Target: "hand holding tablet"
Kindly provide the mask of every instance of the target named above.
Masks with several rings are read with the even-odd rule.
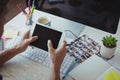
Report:
[[[38,36],[38,39],[34,42],[31,43],[31,45],[42,49],[46,51],[48,51],[47,45],[47,41],[50,40],[52,41],[54,49],[55,48],[56,48],[61,44],[59,43],[63,42],[65,36],[64,35],[62,32],[52,29],[49,27],[44,26],[46,25],[42,25],[36,24],[36,25],[32,33],[32,36]]]

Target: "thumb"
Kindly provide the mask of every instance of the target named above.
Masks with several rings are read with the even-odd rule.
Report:
[[[47,47],[48,45],[48,51],[51,53],[52,50],[54,50],[51,40],[48,40]]]

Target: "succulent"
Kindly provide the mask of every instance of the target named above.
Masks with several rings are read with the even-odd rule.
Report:
[[[105,46],[111,48],[116,47],[117,43],[117,42],[116,38],[111,35],[109,36],[103,37],[102,41]]]

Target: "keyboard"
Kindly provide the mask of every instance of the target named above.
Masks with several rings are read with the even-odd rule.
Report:
[[[45,66],[50,67],[50,60],[49,53],[45,51],[44,50],[29,46],[24,52],[20,54],[20,55],[30,59],[41,64]],[[75,60],[75,58],[70,56],[71,55],[66,54],[66,55],[61,66],[61,67],[60,71],[63,76],[67,70],[70,66]],[[6,44],[6,48],[11,48],[12,47],[20,41],[20,37],[16,37],[16,38],[9,40],[10,41]]]
[[[41,64],[46,66],[50,67],[50,60],[49,53],[41,49],[36,48],[28,47],[26,51],[23,53],[21,55],[26,57]],[[76,59],[72,58],[67,54],[65,57],[65,58],[61,66],[60,72],[63,74],[65,74],[65,73],[70,66],[75,60]]]

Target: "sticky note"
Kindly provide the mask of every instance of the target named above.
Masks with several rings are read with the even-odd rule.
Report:
[[[112,71],[107,73],[104,75],[104,80],[120,80],[120,76],[116,71]]]
[[[19,30],[10,29],[9,30],[5,30],[3,34],[4,37],[7,38],[13,38],[17,37],[19,32],[17,31]]]

